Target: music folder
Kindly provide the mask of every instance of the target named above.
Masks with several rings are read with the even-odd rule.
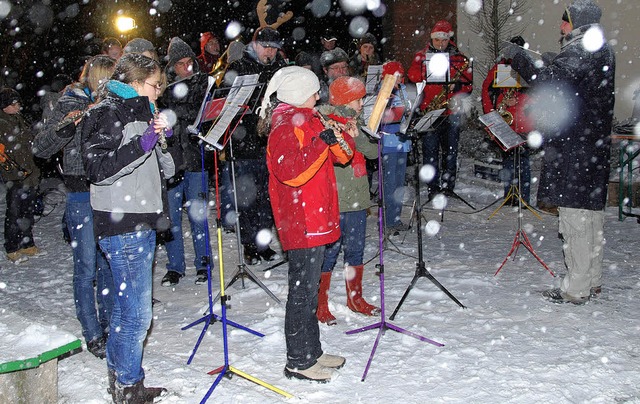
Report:
[[[497,111],[493,111],[486,114],[479,116],[479,120],[483,123],[493,139],[495,140],[498,145],[503,151],[508,151],[527,142],[511,128]]]
[[[442,108],[443,109],[439,109],[427,112],[416,124],[414,127],[414,130],[419,133],[422,132],[426,132],[433,124],[437,118],[441,116],[446,109]]]

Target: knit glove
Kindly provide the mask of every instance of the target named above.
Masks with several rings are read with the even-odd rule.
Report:
[[[330,146],[334,145],[338,143],[337,137],[335,135],[334,131],[331,129],[326,129],[319,133],[319,135],[320,139]]]
[[[140,137],[140,145],[144,152],[147,153],[151,151],[155,146],[159,138],[159,134],[155,132],[155,128],[152,122]]]

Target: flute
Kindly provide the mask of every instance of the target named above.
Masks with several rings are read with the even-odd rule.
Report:
[[[317,115],[320,120],[325,127],[325,128],[330,129],[337,133],[336,138],[341,149],[349,156],[353,156],[353,151],[341,134],[343,131],[348,133],[347,124],[341,124],[332,119],[325,117],[320,113],[318,111]]]

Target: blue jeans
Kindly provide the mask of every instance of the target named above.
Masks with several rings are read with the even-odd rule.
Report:
[[[152,266],[154,258],[156,237],[156,230],[146,230],[107,237],[99,241],[100,248],[106,255],[110,265],[116,290],[111,320],[109,337],[107,343],[107,367],[116,371],[117,382],[122,385],[132,385],[144,379],[144,371],[141,366],[143,353],[143,346],[152,318]]]
[[[285,336],[287,352],[287,367],[291,369],[297,368],[301,370],[307,369],[315,364],[317,360],[322,354],[318,320],[315,313],[317,307],[320,278],[321,261],[324,254],[325,246],[320,246],[312,248],[289,250],[288,293],[285,316]]]
[[[458,147],[460,131],[460,116],[453,114],[435,122],[434,129],[422,134],[423,164],[433,166],[435,169],[434,179],[427,184],[430,190],[446,189],[453,190],[455,186],[455,180],[457,169],[457,163]]]
[[[343,261],[345,265],[352,266],[362,265],[365,244],[366,228],[366,210],[362,210],[351,212],[344,212],[340,213],[340,221],[341,237],[334,243],[327,245],[324,255],[324,260],[322,266],[322,272],[329,272],[333,270],[338,259],[341,247],[344,247],[344,256]]]
[[[90,196],[89,192],[70,193],[67,194],[66,211],[66,223],[69,233],[73,250],[74,270],[73,280],[74,296],[77,317],[81,325],[83,336],[87,342],[99,337],[108,331],[113,303],[113,296],[114,292],[112,275],[107,260],[95,241],[93,225],[93,216],[90,203]]]
[[[503,169],[499,176],[504,184],[504,196],[507,197],[511,184],[519,185],[518,175],[519,174],[521,183],[520,186],[520,193],[523,200],[527,203],[529,203],[530,197],[531,177],[531,173],[529,155],[529,150],[525,147],[513,149],[505,153],[505,156],[503,162]],[[519,167],[515,167],[514,157],[516,152],[520,153],[519,160],[520,158]]]
[[[186,271],[184,245],[182,230],[182,213],[183,201],[187,201],[187,208],[195,254],[194,263],[196,270],[206,269],[210,249],[207,248],[205,229],[207,209],[208,181],[208,174],[205,170],[205,182],[203,191],[202,172],[188,172],[184,172],[184,178],[174,186],[168,189],[168,203],[171,228],[172,240],[166,242],[166,248],[168,259],[166,266],[169,271],[174,271],[183,275]]]
[[[385,227],[390,227],[401,223],[400,219],[404,194],[404,188],[407,163],[407,157],[408,153],[404,152],[393,152],[389,153],[383,153],[383,173],[382,173]]]

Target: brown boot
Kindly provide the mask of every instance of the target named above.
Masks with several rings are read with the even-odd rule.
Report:
[[[347,304],[348,308],[355,312],[364,314],[370,316],[376,315],[380,313],[380,309],[366,302],[362,296],[362,281],[364,268],[363,264],[358,266],[347,266],[345,269],[345,278],[347,297]]]
[[[329,310],[328,305],[328,293],[330,286],[332,272],[322,272],[318,294],[318,303],[317,308],[316,315],[319,321],[328,325],[334,325],[337,323],[336,319]]]

